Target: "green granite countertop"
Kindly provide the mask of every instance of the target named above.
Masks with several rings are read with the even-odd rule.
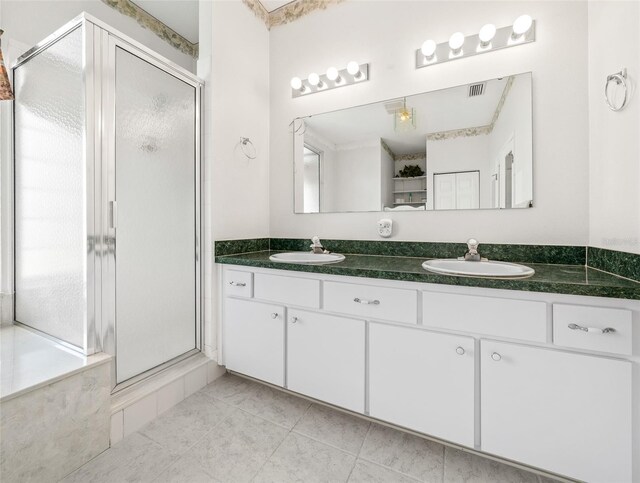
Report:
[[[422,264],[427,258],[345,254],[346,259],[339,263],[320,265],[307,265],[271,262],[269,256],[282,251],[257,251],[259,252],[215,256],[216,263],[315,273],[407,281],[451,285],[565,294],[640,300],[640,283],[582,265],[573,265],[525,263],[535,269],[535,275],[525,279],[511,280],[441,275],[429,272],[422,268]]]

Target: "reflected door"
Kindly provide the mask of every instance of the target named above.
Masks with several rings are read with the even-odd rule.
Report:
[[[110,215],[116,218],[115,292],[116,318],[116,382],[120,383],[196,348],[197,287],[196,250],[197,177],[196,162],[196,88],[124,49],[115,47],[115,197],[117,209]]]

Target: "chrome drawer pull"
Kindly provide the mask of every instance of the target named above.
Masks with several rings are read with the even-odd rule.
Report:
[[[500,354],[496,352],[493,352],[491,355],[492,360],[497,361],[501,361],[502,358]]]
[[[463,347],[458,346],[456,349],[456,353],[459,355],[464,355],[465,353],[465,351]]]
[[[291,320],[293,324],[296,324],[298,322],[299,318],[295,316],[293,316]]]
[[[245,287],[246,285],[246,283],[240,282],[231,281],[230,280],[229,285],[239,287]]]
[[[279,315],[276,311],[275,313],[272,313],[271,316],[272,319],[276,319]]]
[[[615,332],[615,328],[605,328],[603,329],[591,327],[585,327],[572,323],[568,325],[568,328],[572,330],[578,330],[589,333],[603,334]]]
[[[381,301],[377,300],[373,300],[361,299],[356,297],[356,298],[353,299],[354,302],[362,304],[371,305],[379,305]]]

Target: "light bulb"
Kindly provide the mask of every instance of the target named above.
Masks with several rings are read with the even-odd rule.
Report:
[[[479,37],[481,44],[481,46],[485,47],[489,45],[494,37],[496,33],[496,29],[495,25],[491,24],[486,24],[480,29],[479,33]]]
[[[314,86],[314,87],[319,85],[320,83],[320,78],[318,74],[316,73],[310,73],[308,77],[308,81],[310,85]]]
[[[512,37],[515,39],[519,39],[523,35],[528,32],[532,25],[533,21],[530,16],[525,14],[520,16],[514,21],[513,26],[513,32]]]
[[[460,32],[456,32],[450,37],[449,42],[449,46],[453,52],[455,54],[461,53],[460,52],[462,46],[463,46],[465,38],[463,34]]]
[[[290,82],[291,88],[295,90],[300,90],[302,87],[302,80],[298,77],[293,77]]]
[[[357,61],[350,61],[347,65],[347,72],[351,75],[356,77],[360,77],[360,67]]]
[[[430,39],[425,41],[422,45],[421,50],[422,54],[430,61],[433,57],[436,51],[437,45],[433,40]]]
[[[327,79],[331,81],[335,81],[340,82],[340,78],[338,70],[334,67],[331,67],[327,69],[326,74]]]

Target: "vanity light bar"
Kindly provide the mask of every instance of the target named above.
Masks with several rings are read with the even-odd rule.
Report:
[[[300,97],[315,93],[364,82],[369,80],[369,63],[362,64],[352,61],[343,69],[339,70],[334,67],[330,67],[325,74],[310,73],[307,79],[302,79],[295,77],[291,79],[292,98]]]
[[[477,35],[465,36],[459,32],[454,33],[448,41],[436,44],[434,40],[427,40],[421,47],[416,50],[416,69],[498,50],[530,43],[535,41],[535,21],[527,15],[522,15],[516,19],[513,25],[496,29],[494,25],[488,24],[482,27]]]

